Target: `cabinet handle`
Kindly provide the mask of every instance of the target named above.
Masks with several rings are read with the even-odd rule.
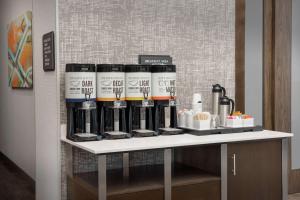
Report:
[[[233,163],[233,167],[232,172],[233,176],[236,176],[237,175],[236,170],[236,154],[233,154],[232,157]]]

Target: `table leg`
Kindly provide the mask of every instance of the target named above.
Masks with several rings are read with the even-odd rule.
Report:
[[[126,179],[130,178],[129,177],[129,153],[123,153],[123,175],[125,178]]]
[[[172,150],[170,149],[165,149],[164,152],[164,200],[171,200],[171,194],[172,188],[171,181],[172,177],[172,172],[171,168],[172,164]]]
[[[70,186],[69,188],[69,184],[71,184],[69,179],[72,179],[73,177],[73,146],[69,144],[66,144],[65,148],[66,152],[66,169],[65,167],[66,172],[66,176],[64,177],[67,184],[66,190],[67,194],[67,200],[72,199],[72,190]]]
[[[227,144],[221,144],[221,200],[227,200],[227,169],[228,165],[227,150]]]
[[[106,162],[106,155],[99,155],[98,158],[98,200],[106,200],[107,198],[107,188],[106,175],[107,171]]]
[[[67,170],[66,174],[71,178],[73,178],[73,149],[72,145],[66,144],[66,170]]]
[[[289,150],[289,139],[283,139],[282,142],[282,200],[288,200],[288,162],[289,154],[288,156]]]

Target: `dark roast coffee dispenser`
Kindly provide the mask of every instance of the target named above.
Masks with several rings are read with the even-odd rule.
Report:
[[[99,127],[100,133],[109,139],[118,139],[127,138],[131,136],[126,132],[126,109],[127,105],[125,99],[125,66],[120,64],[98,64],[97,67],[97,98],[98,112],[98,116],[100,120]]]
[[[142,137],[153,136],[157,135],[157,132],[153,131],[152,112],[152,108],[154,105],[151,99],[151,66],[149,65],[126,65],[125,72],[126,70],[126,100],[128,105],[127,110],[127,124],[128,124],[127,128],[128,132],[132,134],[132,136],[138,137]]]
[[[153,116],[154,124],[154,130],[162,134],[177,134],[182,132],[182,130],[176,128],[177,126],[177,115],[176,108],[177,104],[176,95],[176,65],[151,65],[152,77],[152,98],[154,101],[154,112]],[[168,117],[170,121],[168,125],[166,120]]]
[[[65,83],[65,95],[67,111],[67,138],[74,141],[88,141],[99,140],[100,136],[98,130],[97,118],[96,95],[96,78],[95,65],[91,64],[66,64]]]

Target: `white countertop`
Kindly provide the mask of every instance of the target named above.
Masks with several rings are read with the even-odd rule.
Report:
[[[171,136],[162,136],[152,137],[136,138],[113,140],[106,140],[87,142],[74,142],[65,138],[66,132],[66,126],[62,124],[62,141],[94,154],[103,154],[116,153],[136,151],[144,150],[159,149],[179,147],[212,144],[216,144],[238,142],[255,140],[278,139],[293,137],[293,134],[280,132],[270,131],[267,130],[258,132],[251,132],[228,134],[207,135],[203,136],[196,136],[188,134],[175,135]]]

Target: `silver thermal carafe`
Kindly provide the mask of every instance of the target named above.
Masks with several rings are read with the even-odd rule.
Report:
[[[219,107],[219,103],[220,97],[222,97],[226,96],[226,91],[224,87],[223,87],[219,84],[215,84],[214,86],[213,84],[212,93],[212,115],[219,115],[220,113]]]
[[[220,126],[225,127],[226,125],[226,120],[227,116],[232,115],[234,111],[234,107],[235,107],[234,101],[226,96],[222,96],[224,97],[220,97],[219,102],[220,115],[219,116],[220,122]]]

